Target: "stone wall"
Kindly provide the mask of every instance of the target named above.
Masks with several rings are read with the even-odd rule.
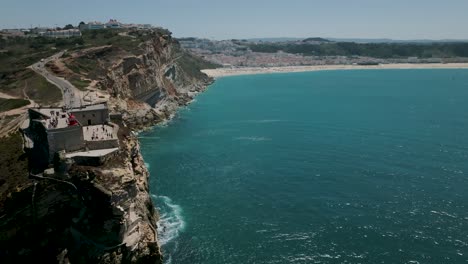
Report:
[[[80,123],[82,126],[93,125],[103,124],[107,122],[109,118],[109,113],[108,109],[100,109],[98,110],[89,110],[85,111],[85,110],[74,111],[72,110],[71,112]]]
[[[49,161],[52,161],[53,157],[55,153],[61,150],[65,150],[69,152],[80,150],[85,148],[83,134],[81,126],[72,126],[70,127],[63,128],[51,130],[47,131],[47,136],[49,144]]]
[[[49,147],[47,132],[43,125],[40,121],[36,120],[31,120],[30,124],[28,128],[22,131],[22,133],[28,135],[26,136],[33,141],[32,148],[26,150],[30,157],[30,165],[31,169],[41,171],[47,168],[50,162]]]
[[[110,139],[112,140],[108,140],[90,141],[86,141],[85,144],[86,148],[90,150],[107,149],[114,148],[118,148],[119,146],[119,144],[118,139]]]
[[[72,158],[71,158],[76,165],[89,166],[100,166],[104,164],[111,159],[115,158],[119,153],[120,152],[116,151],[106,155],[97,157],[76,156]]]

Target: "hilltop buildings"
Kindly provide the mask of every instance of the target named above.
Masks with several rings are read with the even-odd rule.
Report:
[[[81,31],[85,30],[89,30],[104,29],[105,27],[105,25],[103,23],[95,21],[96,22],[83,23],[79,25],[79,30]]]
[[[81,35],[81,34],[80,30],[76,29],[69,29],[67,30],[50,30],[46,31],[43,33],[39,33],[40,36],[50,37],[57,38],[63,38],[76,37],[80,37]]]
[[[126,24],[122,23],[115,19],[110,19],[108,22],[104,23],[97,21],[90,22],[86,23],[82,22],[76,28],[64,27],[68,29],[61,29],[57,27],[38,27],[32,28],[10,29],[0,29],[0,38],[15,37],[46,37],[59,38],[82,37],[82,31],[88,30],[111,29],[150,29],[155,28],[150,24],[140,24],[132,23]]]
[[[24,30],[20,29],[4,29],[0,31],[0,37],[6,38],[7,37],[23,37],[25,35]]]
[[[21,30],[19,29],[7,29],[0,31],[0,36],[9,37],[36,37],[40,36],[43,37],[60,38],[81,37],[81,32],[77,29],[72,29],[60,30],[41,27],[42,28],[26,29]]]
[[[122,24],[118,21],[115,19],[110,19],[105,25],[106,28],[121,28],[122,26]]]
[[[104,23],[96,21],[92,22],[85,23],[81,23],[79,26],[80,31],[86,30],[107,29],[132,28],[139,29],[149,29],[153,28],[153,26],[149,24],[136,24],[132,23],[130,24],[126,24],[122,23],[115,19],[110,19],[108,22]]]

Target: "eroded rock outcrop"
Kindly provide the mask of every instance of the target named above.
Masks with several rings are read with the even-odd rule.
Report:
[[[142,43],[139,47],[143,50],[143,54],[137,57],[126,57],[120,62],[114,65],[107,75],[102,85],[108,89],[115,99],[110,101],[116,111],[122,111],[126,113],[125,120],[131,125],[140,127],[150,123],[154,123],[168,118],[176,111],[179,106],[189,103],[198,92],[203,91],[212,80],[204,75],[192,75],[187,68],[191,65],[181,65],[180,59],[190,56],[190,55],[182,51],[176,42],[169,36],[165,35]],[[124,102],[118,99],[124,99]],[[139,121],[143,118],[144,121]]]
[[[148,185],[149,175],[140,153],[137,138],[124,130],[119,136],[121,140],[121,149],[116,153],[102,166],[84,166],[73,164],[66,174],[57,173],[63,163],[69,164],[70,160],[59,160],[55,170],[46,170],[42,175],[32,175],[30,184],[10,197],[1,210],[2,220],[0,227],[0,256],[3,263],[26,263],[40,260],[48,263],[162,263],[162,257],[157,240],[157,214],[150,198]]]
[[[170,31],[151,31],[146,33],[145,40],[140,42],[136,41],[131,49],[124,49],[116,45],[110,45],[95,47],[74,52],[56,64],[67,65],[72,69],[80,69],[73,74],[79,74],[80,78],[90,80],[96,88],[110,94],[110,106],[116,112],[123,112],[126,123],[135,128],[142,128],[168,118],[182,105],[189,103],[198,92],[203,91],[208,84],[212,82],[211,78],[199,71],[203,68],[213,67],[213,65],[184,51],[176,40],[172,38]],[[65,70],[62,72],[71,72],[71,70]]]

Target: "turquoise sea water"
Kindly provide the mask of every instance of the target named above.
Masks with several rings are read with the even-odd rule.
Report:
[[[356,70],[227,77],[218,80],[190,106],[181,110],[174,120],[140,135],[143,155],[151,174],[150,186],[156,206],[160,209],[161,219],[158,231],[167,263],[468,263],[468,70]]]

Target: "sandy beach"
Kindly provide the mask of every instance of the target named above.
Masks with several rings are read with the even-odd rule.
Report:
[[[201,71],[211,77],[216,78],[227,76],[260,74],[279,73],[304,72],[326,70],[345,70],[368,69],[468,69],[468,63],[449,63],[445,64],[439,63],[433,63],[431,64],[391,64],[369,65],[370,66],[362,65],[325,65],[303,66],[270,67],[253,67],[231,68],[205,69]]]

